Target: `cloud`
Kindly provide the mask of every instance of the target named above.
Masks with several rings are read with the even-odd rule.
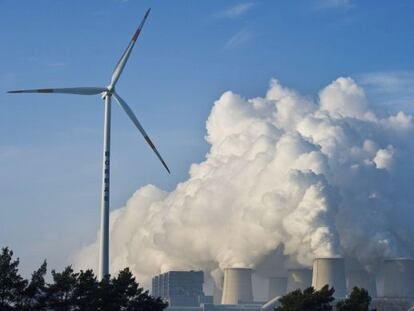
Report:
[[[414,111],[414,72],[406,71],[391,71],[389,72],[380,72],[366,73],[358,75],[357,78],[358,83],[365,88],[368,94],[374,98],[377,103],[382,104],[395,106],[395,110],[402,109],[406,109],[410,111]]]
[[[392,164],[393,159],[394,149],[392,146],[389,146],[385,149],[379,149],[376,154],[376,155],[373,160],[378,169],[390,169]]]
[[[391,256],[414,256],[414,228],[412,224],[414,193],[411,188],[414,181],[414,167],[412,163],[414,126],[412,117],[402,112],[393,115],[385,111],[377,115],[363,88],[350,77],[340,77],[322,89],[317,99],[302,95],[272,79],[266,95],[248,99],[230,91],[225,92],[216,100],[206,123],[206,140],[211,146],[203,162],[191,164],[188,179],[178,184],[172,192],[166,192],[150,184],[138,189],[122,208],[112,211],[110,219],[111,253],[111,272],[129,266],[143,284],[148,285],[152,276],[173,269],[203,269],[208,277],[219,279],[225,267],[252,267],[260,271],[260,264],[271,260],[274,264],[268,266],[268,275],[279,269],[284,269],[297,265],[310,266],[314,257],[342,255],[354,260],[364,267],[375,270],[379,261]],[[76,268],[97,267],[98,240],[78,252],[76,259]]]
[[[238,4],[236,5],[228,8],[216,14],[216,17],[224,18],[228,18],[232,19],[237,18],[249,11],[254,5],[254,3],[250,2],[246,3]]]
[[[245,28],[243,28],[231,37],[228,40],[225,44],[224,47],[225,50],[229,50],[234,49],[241,46],[247,42],[253,37],[252,33],[249,29]]]

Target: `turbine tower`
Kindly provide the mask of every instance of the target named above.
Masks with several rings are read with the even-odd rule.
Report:
[[[148,9],[125,51],[124,51],[113,72],[110,84],[106,87],[84,87],[34,89],[9,91],[8,93],[45,93],[47,94],[54,93],[84,95],[96,95],[101,94],[103,100],[105,109],[104,120],[104,136],[103,153],[102,182],[100,230],[100,243],[99,272],[98,277],[100,280],[109,274],[109,209],[110,187],[110,143],[111,121],[111,97],[113,96],[119,105],[125,112],[143,136],[146,142],[152,149],[169,174],[171,172],[148,135],[129,106],[115,91],[115,87],[126,64],[133,48],[141,32],[145,22],[151,10]]]

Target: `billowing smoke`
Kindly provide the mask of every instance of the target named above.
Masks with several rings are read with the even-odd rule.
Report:
[[[258,267],[271,258],[290,264],[310,266],[314,257],[340,255],[352,258],[365,267],[373,267],[383,257],[413,255],[414,246],[412,221],[414,215],[412,211],[414,175],[413,124],[412,117],[402,112],[390,115],[370,103],[363,89],[350,78],[339,78],[321,91],[317,100],[303,96],[273,80],[265,97],[246,99],[229,91],[224,93],[215,103],[206,124],[207,132],[206,140],[211,146],[204,162],[190,166],[190,178],[168,193],[150,185],[141,188],[130,198],[125,206],[111,213],[111,272],[129,266],[145,285],[153,275],[172,269],[203,269],[218,280],[223,267]],[[97,268],[98,241],[77,254],[77,266]]]

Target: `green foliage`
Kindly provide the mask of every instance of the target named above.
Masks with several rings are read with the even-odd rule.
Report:
[[[13,310],[14,307],[18,305],[23,296],[24,290],[27,285],[27,281],[20,276],[18,272],[19,259],[13,260],[13,252],[6,247],[2,249],[2,252],[0,256],[0,310]]]
[[[151,296],[139,286],[131,271],[127,268],[119,272],[117,276],[112,278],[108,275],[99,283],[92,270],[81,271],[76,274],[71,267],[67,267],[61,272],[52,271],[52,283],[46,284],[44,277],[47,271],[47,265],[45,261],[38,270],[33,272],[30,282],[22,278],[18,273],[19,259],[13,260],[13,252],[7,248],[3,248],[0,257],[0,311],[7,310],[27,310],[80,311],[97,310],[106,311],[119,310],[132,311],[136,310],[143,311],[161,311],[168,307],[166,303],[159,298],[155,298]]]
[[[368,293],[367,290],[354,287],[349,297],[344,300],[340,301],[336,306],[336,310],[339,311],[369,311],[369,307],[371,300],[371,298]]]
[[[74,303],[75,299],[74,294],[77,283],[78,274],[74,273],[72,268],[69,266],[64,269],[61,273],[58,273],[54,270],[52,270],[53,283],[48,285],[46,289],[46,306],[52,310],[61,311],[66,311],[71,310],[71,307]]]
[[[44,277],[47,271],[47,264],[45,260],[37,271],[33,272],[31,279],[28,285],[24,290],[24,294],[20,303],[19,302],[19,306],[21,310],[43,310],[45,307],[45,300],[44,296],[45,296],[46,285]]]
[[[334,309],[331,304],[334,300],[333,296],[334,290],[327,285],[326,284],[323,288],[317,291],[312,287],[307,288],[303,292],[300,290],[296,290],[282,297],[279,301],[282,304],[274,310],[277,311],[330,311]]]
[[[77,279],[77,283],[74,290],[74,296],[73,303],[78,310],[82,310],[86,311],[91,310],[98,310],[98,294],[99,284],[97,281],[97,279],[92,270],[87,270],[85,271],[80,271]]]
[[[275,311],[330,311],[334,310],[334,300],[333,295],[335,291],[326,284],[323,288],[317,291],[312,287],[307,288],[303,292],[300,290],[296,290],[286,295],[279,299],[281,305],[275,308]],[[349,297],[336,303],[335,308],[336,311],[370,311],[369,306],[371,302],[371,298],[366,290],[355,287]]]

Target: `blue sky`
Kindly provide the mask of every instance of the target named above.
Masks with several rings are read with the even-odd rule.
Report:
[[[364,86],[371,100],[392,110],[414,111],[414,18],[414,3],[410,1],[361,1],[339,0],[275,1],[168,1],[101,0],[81,1],[46,0],[32,1],[0,0],[1,17],[0,82],[0,246],[11,246],[21,259],[24,273],[31,271],[47,256],[51,267],[59,269],[70,262],[71,256],[76,249],[94,240],[98,228],[103,118],[103,107],[100,98],[62,95],[9,95],[4,93],[9,89],[48,87],[94,86],[107,85],[115,65],[147,8],[153,9],[117,87],[118,91],[134,110],[174,173],[169,177],[125,115],[115,105],[113,110],[112,155],[112,209],[121,207],[139,186],[152,183],[168,191],[187,178],[190,163],[201,161],[209,148],[204,140],[206,119],[215,100],[226,90],[232,90],[246,97],[263,96],[271,77],[275,77],[287,86],[315,97],[320,89],[339,76],[351,76]]]

